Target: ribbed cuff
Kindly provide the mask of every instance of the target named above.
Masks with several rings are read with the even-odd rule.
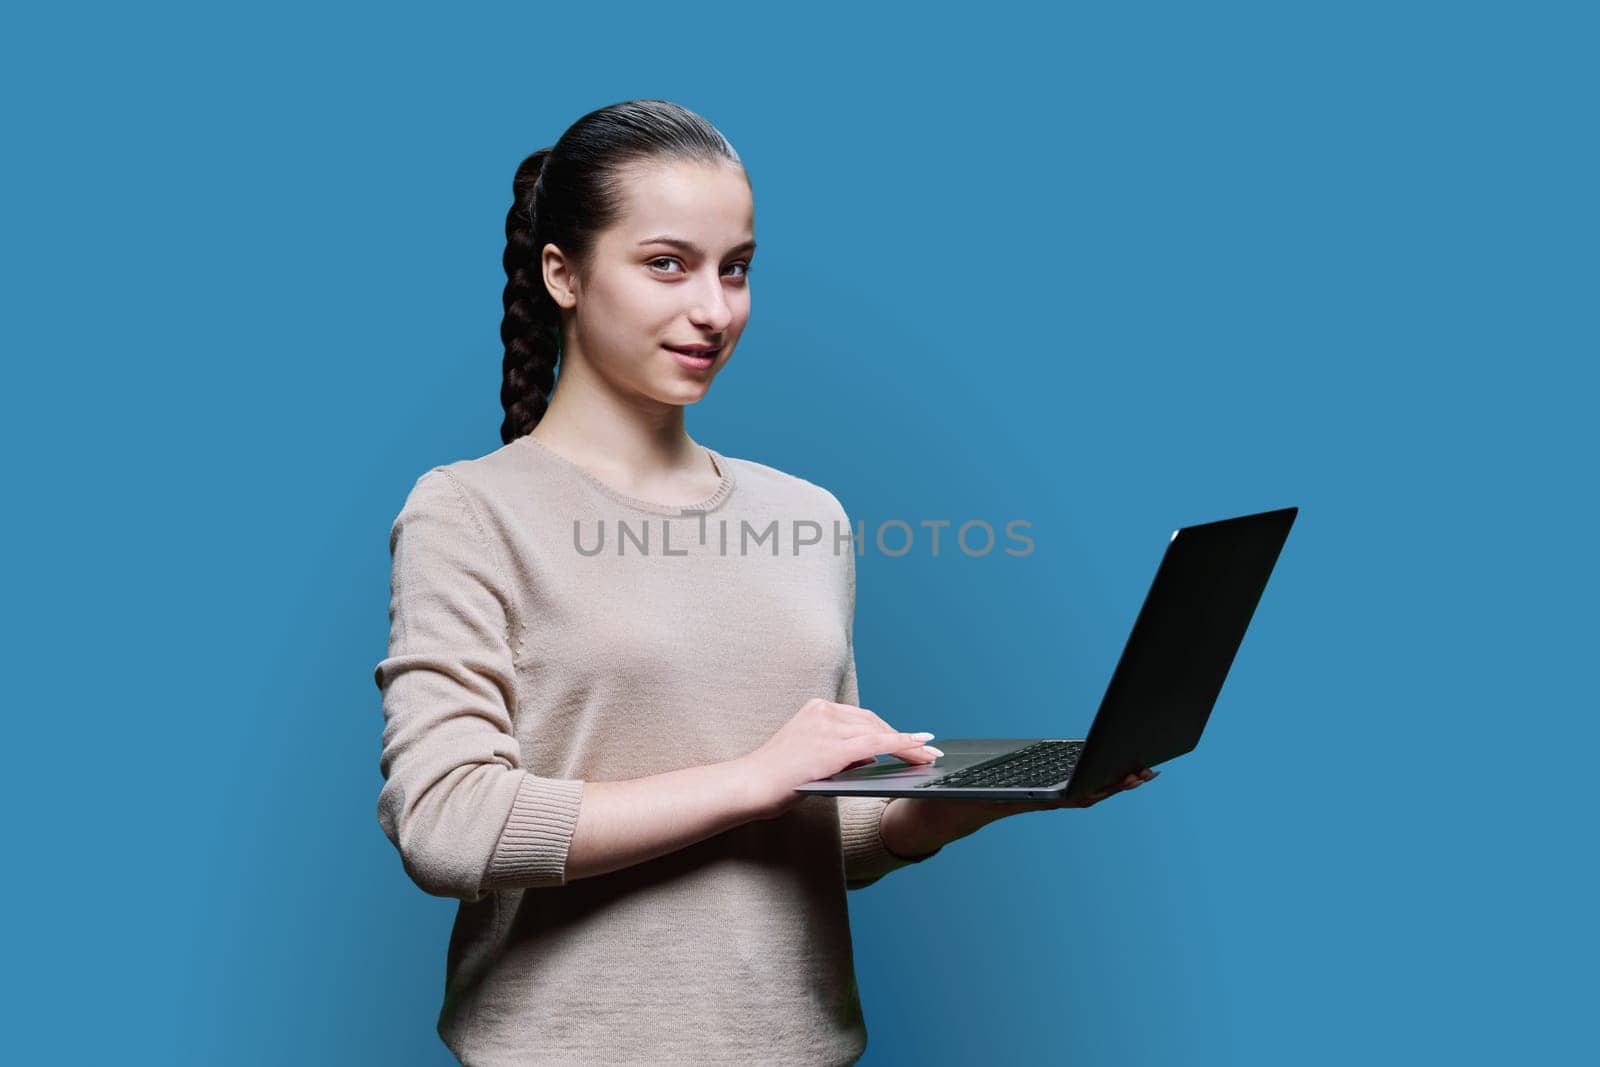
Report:
[[[847,883],[862,886],[895,869],[926,860],[941,851],[942,847],[920,857],[904,858],[892,853],[883,842],[881,830],[883,814],[893,797],[840,797],[839,806],[841,844]]]
[[[532,888],[564,885],[567,856],[574,833],[582,797],[583,780],[540,777],[530,773],[525,775],[514,798],[512,808],[498,841],[485,878],[484,891],[506,888]]]

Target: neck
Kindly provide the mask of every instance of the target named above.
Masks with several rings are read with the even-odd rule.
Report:
[[[698,473],[708,465],[700,447],[687,433],[683,407],[638,397],[625,397],[601,385],[580,360],[563,366],[559,384],[543,417],[531,433],[539,442],[571,458],[611,472],[635,483],[673,474]]]

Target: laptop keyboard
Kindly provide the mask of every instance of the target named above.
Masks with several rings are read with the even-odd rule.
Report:
[[[996,760],[975,765],[922,784],[920,788],[941,787],[982,788],[1005,787],[1052,787],[1068,779],[1075,767],[1083,747],[1084,741],[1043,740],[1025,747]]]

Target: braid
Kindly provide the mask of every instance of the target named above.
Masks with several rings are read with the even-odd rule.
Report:
[[[560,349],[559,310],[544,284],[538,256],[544,244],[537,237],[536,193],[538,178],[552,149],[546,148],[533,153],[520,163],[513,181],[514,199],[506,221],[507,246],[502,260],[507,279],[503,294],[504,314],[501,329],[504,350],[501,401],[506,414],[500,431],[503,445],[530,432],[545,414],[554,385],[554,373]]]

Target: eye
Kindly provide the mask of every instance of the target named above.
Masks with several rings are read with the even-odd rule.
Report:
[[[669,271],[655,265],[663,263],[669,263],[682,265],[682,261],[675,256],[658,256],[648,260],[647,264],[653,269],[666,273],[681,273],[677,271]],[[728,266],[732,268],[736,267],[742,269],[742,273],[734,276],[742,280],[747,278],[753,265],[746,261],[738,261]]]

